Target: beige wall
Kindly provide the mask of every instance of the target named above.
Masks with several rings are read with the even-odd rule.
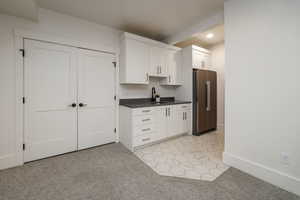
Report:
[[[211,69],[217,71],[217,124],[219,128],[223,128],[224,126],[224,90],[225,84],[224,73],[225,61],[225,57],[224,42],[219,44],[215,45],[209,49],[211,52]]]
[[[300,34],[300,0],[294,0],[253,0],[249,1],[229,0],[225,2],[225,32],[226,66],[225,70],[226,84],[225,89],[226,93],[225,100],[225,148],[224,159],[226,163],[290,191],[300,194],[300,127],[299,118],[300,108],[299,104],[300,100],[300,62],[299,58]]]

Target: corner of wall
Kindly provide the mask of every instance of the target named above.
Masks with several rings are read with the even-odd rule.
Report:
[[[295,194],[300,195],[300,179],[293,177],[289,175],[268,167],[260,164],[240,157],[232,154],[228,152],[224,152],[223,155],[223,162],[228,165],[232,167],[236,168],[258,178],[275,185]]]

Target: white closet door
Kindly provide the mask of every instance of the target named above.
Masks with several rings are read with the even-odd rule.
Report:
[[[114,60],[114,56],[110,54],[87,50],[79,50],[78,89],[78,103],[83,105],[78,107],[78,149],[82,149],[108,143],[114,142],[116,138],[114,131],[115,127],[115,102],[114,98],[115,92],[115,69],[113,64]]]
[[[77,124],[76,107],[69,106],[73,103],[76,103],[76,49],[69,47],[49,43],[30,40],[25,40],[24,46],[26,54],[24,60],[24,91],[26,99],[25,107],[24,140],[26,145],[26,149],[24,153],[24,161],[26,162],[60,154],[77,150]]]

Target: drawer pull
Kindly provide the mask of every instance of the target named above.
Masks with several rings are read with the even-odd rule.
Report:
[[[142,129],[143,132],[152,130],[149,128],[145,128],[147,129]]]
[[[182,108],[187,108],[187,106],[182,106]]]
[[[152,110],[144,110],[141,112],[150,112]]]
[[[144,119],[142,120],[143,122],[150,121],[149,117],[148,119]]]
[[[148,141],[151,139],[149,138],[146,138],[142,139],[143,142]]]

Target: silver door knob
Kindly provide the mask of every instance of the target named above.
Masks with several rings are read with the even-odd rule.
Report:
[[[79,103],[79,107],[83,107],[87,106],[87,104],[81,103]]]
[[[77,106],[77,104],[75,103],[73,103],[69,105],[69,107],[73,107],[73,108]]]

